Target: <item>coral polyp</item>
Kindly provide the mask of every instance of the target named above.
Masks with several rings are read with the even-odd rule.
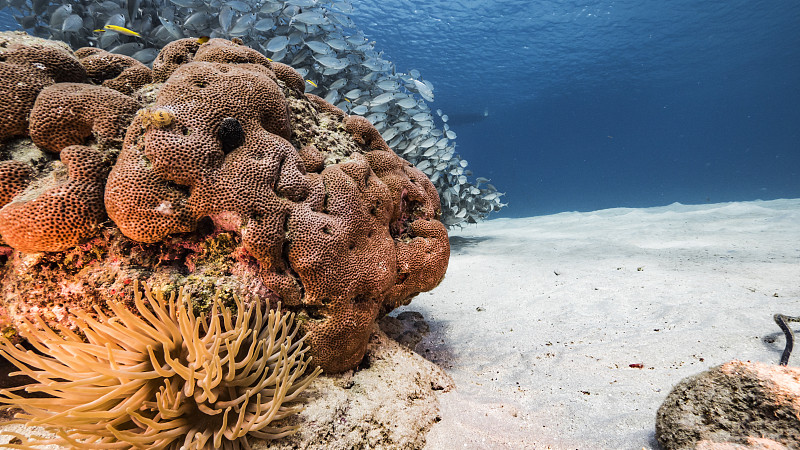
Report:
[[[54,444],[77,448],[224,448],[228,449],[249,448],[249,438],[275,439],[294,433],[299,426],[278,422],[299,412],[305,399],[300,394],[322,370],[307,370],[311,360],[291,314],[282,313],[279,308],[264,315],[260,299],[249,303],[234,295],[235,311],[225,306],[217,295],[208,314],[194,315],[190,293],[183,289],[167,297],[162,290],[140,289],[136,283],[134,308],[125,307],[122,302],[109,302],[110,315],[103,314],[98,307],[92,314],[79,310],[74,318],[84,337],[64,326],[54,331],[40,319],[36,323],[26,322],[21,331],[36,352],[14,345],[4,337],[0,337],[0,353],[21,370],[15,373],[27,375],[37,382],[23,388],[29,393],[43,393],[56,398],[24,397],[13,390],[0,391],[0,402],[24,410],[15,417],[15,422],[47,429],[56,434],[54,438],[16,436],[22,443],[8,445],[15,448]]]

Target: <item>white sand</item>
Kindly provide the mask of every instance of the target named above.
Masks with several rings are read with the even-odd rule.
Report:
[[[456,382],[456,390],[441,396],[443,420],[429,433],[427,449],[570,448],[638,449],[657,448],[654,433],[655,412],[673,385],[683,378],[736,358],[777,364],[785,341],[772,317],[774,313],[800,315],[800,199],[693,206],[676,205],[645,209],[614,209],[588,213],[566,213],[543,217],[491,220],[452,234],[453,252],[445,281],[433,291],[419,296],[403,309],[422,312],[432,331],[415,350],[444,367]],[[790,363],[799,365],[800,349]],[[638,363],[642,369],[628,367]]]

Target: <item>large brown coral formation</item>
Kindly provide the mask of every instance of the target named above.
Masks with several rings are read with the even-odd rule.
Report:
[[[137,287],[134,300],[136,315],[120,302],[110,302],[111,316],[96,312],[96,317],[80,310],[74,313],[83,337],[65,327],[59,327],[60,336],[40,319],[35,323],[26,323],[25,337],[41,354],[28,351],[0,336],[0,352],[37,383],[24,388],[28,392],[44,393],[56,398],[25,398],[9,390],[0,393],[0,402],[24,409],[24,414],[17,414],[16,422],[42,426],[55,432],[58,437],[52,439],[17,436],[26,445],[65,444],[73,448],[250,448],[248,439],[276,439],[295,432],[298,428],[278,422],[302,410],[302,392],[320,372],[319,368],[307,372],[310,358],[293,322],[294,315],[275,310],[263,315],[260,299],[247,303],[235,296],[235,311],[231,311],[215,296],[208,315],[195,316],[189,296],[185,291],[166,297],[162,291],[145,289],[143,296]]]
[[[116,227],[129,238],[142,243],[141,252],[156,251],[155,263],[131,264],[122,255],[107,261],[116,271],[92,290],[116,288],[137,265],[143,278],[157,277],[170,283],[187,276],[205,277],[206,269],[191,259],[197,247],[188,236],[213,237],[229,232],[236,235],[233,261],[226,268],[212,271],[216,276],[246,278],[246,288],[296,312],[316,362],[330,373],[354,368],[363,357],[374,320],[440,282],[447,268],[450,249],[445,228],[438,220],[441,210],[437,193],[425,175],[395,154],[368,120],[348,115],[319,97],[303,94],[304,80],[292,67],[271,62],[257,52],[233,42],[214,38],[203,44],[194,39],[183,39],[166,46],[153,65],[156,79],[164,78],[153,104],[140,111],[129,126],[122,148],[105,186],[105,208],[115,227],[101,238],[113,240],[105,247],[120,247]],[[72,249],[62,254],[52,258],[74,258]]]
[[[38,96],[30,115],[29,133],[34,143],[41,148],[57,153],[66,146],[84,144],[91,138],[102,148],[121,144],[128,125],[141,106],[136,100],[108,87],[77,83],[58,83],[45,88]]]
[[[23,33],[4,33],[0,38],[0,144],[8,138],[27,134],[28,118],[37,96],[42,89],[57,82],[82,82],[86,80],[85,70],[78,61],[64,45],[52,44],[38,38],[30,38]]]
[[[86,70],[87,75],[92,82],[129,95],[140,88],[153,81],[152,71],[145,65],[130,56],[115,54],[97,48],[87,47],[78,49],[75,53]]]
[[[0,209],[0,234],[7,244],[19,251],[26,252],[47,251],[52,252],[64,250],[74,246],[96,234],[100,224],[106,216],[103,204],[103,192],[109,167],[102,152],[86,146],[71,146],[61,152],[61,165],[53,169],[48,180],[38,185],[32,185]]]

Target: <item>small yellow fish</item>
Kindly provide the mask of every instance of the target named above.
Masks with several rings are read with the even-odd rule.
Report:
[[[199,44],[203,44],[209,41],[211,37],[207,36],[202,36],[198,38],[197,41]]]
[[[107,30],[103,29],[96,29],[92,31],[96,32],[104,32]]]
[[[352,103],[351,100],[346,97],[343,98],[349,103]]]
[[[105,25],[104,29],[114,31],[120,34],[122,34],[130,36],[141,37],[139,33],[121,26],[111,25]]]
[[[269,58],[268,59],[267,57],[268,61],[273,62],[273,60]]]
[[[316,83],[309,79],[305,80],[314,87],[318,87]]]

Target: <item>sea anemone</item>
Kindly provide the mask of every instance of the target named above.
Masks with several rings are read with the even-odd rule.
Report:
[[[25,398],[9,390],[0,391],[0,402],[25,411],[16,415],[15,422],[31,426],[42,426],[56,434],[55,438],[36,437],[28,439],[13,433],[23,443],[9,446],[19,448],[49,444],[95,449],[142,448],[153,449],[250,448],[248,438],[275,439],[294,433],[299,425],[276,426],[275,422],[300,412],[304,399],[300,394],[322,370],[318,368],[306,374],[310,360],[294,322],[294,315],[272,309],[265,317],[259,299],[250,304],[235,296],[235,312],[224,306],[219,297],[214,298],[209,313],[195,316],[189,293],[184,289],[166,299],[163,291],[144,287],[144,296],[136,283],[134,311],[119,302],[108,302],[112,316],[105,315],[96,307],[94,316],[84,311],[75,312],[76,327],[85,337],[61,325],[57,333],[38,318],[36,325],[25,321],[22,333],[37,351],[28,351],[0,336],[0,353],[20,369],[16,374],[28,375],[37,382],[23,389],[39,396]]]

